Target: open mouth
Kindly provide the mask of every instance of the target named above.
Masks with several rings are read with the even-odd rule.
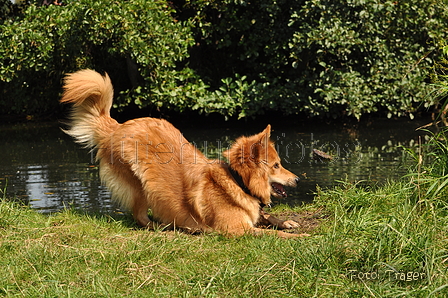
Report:
[[[270,184],[272,185],[271,186],[274,191],[274,195],[278,195],[276,196],[286,198],[287,196],[287,194],[283,186],[284,185],[282,185],[278,183],[274,182]]]

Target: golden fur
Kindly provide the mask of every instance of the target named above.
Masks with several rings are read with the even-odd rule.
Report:
[[[283,168],[273,143],[270,139],[270,125],[261,133],[247,137],[240,137],[223,155],[228,159],[229,164],[216,160],[209,160],[183,137],[182,133],[166,120],[150,118],[142,118],[131,120],[121,124],[111,118],[109,112],[112,105],[113,88],[107,73],[104,77],[92,70],[82,70],[66,76],[63,96],[60,102],[73,104],[71,119],[67,133],[76,139],[75,141],[97,151],[96,159],[100,162],[100,178],[111,191],[113,199],[132,211],[135,220],[141,227],[152,226],[147,210],[152,209],[153,219],[160,223],[194,231],[214,231],[230,235],[242,235],[247,232],[258,234],[267,232],[274,233],[282,237],[295,237],[300,235],[256,228],[257,222],[266,221],[280,228],[298,227],[295,222],[278,220],[264,213],[260,207],[271,203],[271,196],[286,197],[283,186],[295,187],[298,180],[297,176]],[[237,179],[231,172],[238,173],[244,185],[238,184]]]

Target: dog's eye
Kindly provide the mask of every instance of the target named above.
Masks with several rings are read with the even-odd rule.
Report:
[[[279,163],[275,163],[273,167],[276,169],[278,169],[280,167]]]

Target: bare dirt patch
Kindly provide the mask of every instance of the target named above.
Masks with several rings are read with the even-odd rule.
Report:
[[[274,215],[278,218],[282,220],[292,220],[298,223],[299,227],[289,231],[296,233],[309,233],[311,232],[321,225],[321,223],[329,216],[324,213],[322,209],[314,211],[306,211],[298,213],[296,212],[284,212]]]

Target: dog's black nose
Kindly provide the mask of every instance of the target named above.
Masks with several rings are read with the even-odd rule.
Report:
[[[297,184],[300,180],[300,178],[298,177],[297,178],[296,176],[295,181]]]

